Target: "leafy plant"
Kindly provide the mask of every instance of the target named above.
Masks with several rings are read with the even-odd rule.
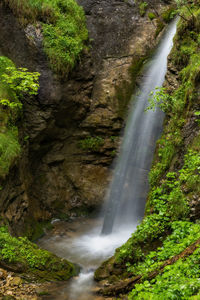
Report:
[[[190,299],[191,296],[195,295],[199,292],[200,288],[200,283],[199,278],[200,274],[200,270],[199,266],[200,262],[200,248],[198,248],[194,253],[184,260],[185,259],[180,259],[174,264],[167,266],[164,270],[162,274],[160,274],[154,279],[150,281],[146,280],[141,284],[136,284],[135,288],[129,295],[129,300],[135,299],[142,300],[153,299],[157,300],[161,299],[174,300],[185,300]]]
[[[146,111],[151,110],[155,111],[155,110],[158,106],[163,112],[167,112],[169,109],[171,105],[172,99],[172,97],[166,92],[166,88],[160,87],[156,87],[154,91],[151,91],[148,101],[149,101],[149,106],[144,110]]]
[[[36,95],[38,92],[39,86],[38,79],[40,75],[38,72],[30,72],[25,68],[8,67],[5,69],[5,73],[2,74],[1,77],[2,82],[6,84],[13,92],[15,92],[17,97],[22,98],[25,94],[32,95]]]

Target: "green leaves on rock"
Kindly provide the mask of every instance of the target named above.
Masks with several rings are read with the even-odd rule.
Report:
[[[18,141],[18,130],[15,125],[21,113],[22,107],[21,101],[25,96],[30,95],[28,96],[36,95],[39,87],[38,80],[40,74],[36,72],[35,73],[29,72],[24,68],[16,68],[12,61],[5,57],[0,55],[0,177],[4,178],[8,174],[10,166],[14,163],[15,159],[19,156],[20,152],[20,145]]]
[[[37,279],[44,280],[66,280],[74,275],[75,271],[74,266],[66,260],[58,258],[58,257],[45,250],[41,249],[35,244],[31,242],[25,237],[21,237],[17,238],[10,235],[6,227],[0,227],[0,261],[4,261],[4,265],[8,264],[14,267],[20,266],[22,271],[28,273]]]

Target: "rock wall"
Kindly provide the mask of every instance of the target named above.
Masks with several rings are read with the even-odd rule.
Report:
[[[56,75],[52,73],[42,49],[42,33],[39,23],[35,26],[29,25],[25,29],[20,26],[17,19],[6,6],[0,4],[0,54],[10,57],[16,64],[41,73],[40,82],[40,90],[36,99],[24,99],[24,112],[20,128],[20,137],[23,150],[21,157],[2,185],[0,200],[0,209],[2,217],[8,221],[11,225],[15,224],[14,231],[20,234],[24,223],[33,226],[35,220],[45,220],[55,216],[63,217],[68,215],[73,216],[97,209],[102,203],[109,180],[110,166],[119,143],[119,133],[123,127],[125,114],[128,102],[133,91],[138,73],[142,66],[144,61],[159,40],[155,38],[159,16],[151,22],[147,17],[140,17],[139,8],[132,0],[125,1],[121,0],[104,1],[88,0],[79,0],[79,4],[83,6],[85,10],[90,37],[89,48],[82,56],[79,63],[67,79],[61,79]],[[163,1],[148,1],[150,9],[159,14],[166,5]]]

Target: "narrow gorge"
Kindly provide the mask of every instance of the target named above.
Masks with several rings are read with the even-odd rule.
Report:
[[[2,0],[0,7],[0,197],[0,299],[58,299],[62,300],[143,299],[199,299],[200,189],[199,119],[200,103],[199,99],[200,75],[200,2],[180,0],[174,1],[160,0],[136,1],[114,0],[110,1],[82,0],[77,1],[71,0]]]

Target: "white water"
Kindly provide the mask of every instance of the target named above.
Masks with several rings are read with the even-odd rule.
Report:
[[[102,232],[104,234],[109,234],[115,224],[118,228],[126,223],[129,224],[137,222],[143,217],[146,198],[148,191],[148,174],[151,166],[157,140],[162,132],[162,125],[164,117],[163,113],[159,108],[145,112],[145,110],[149,105],[148,101],[151,91],[154,91],[156,87],[162,86],[167,69],[167,57],[173,45],[173,40],[176,30],[176,19],[169,26],[154,56],[151,60],[149,64],[142,83],[140,94],[136,96],[129,114],[122,145],[110,187],[107,202],[108,202]]]
[[[83,266],[83,270],[80,274],[77,280],[73,281],[70,287],[70,300],[81,300],[85,300],[93,299],[92,295],[90,293],[93,283],[94,270],[95,270],[99,263],[103,261],[109,257],[113,255],[115,249],[118,247],[128,239],[135,228],[125,229],[118,232],[114,232],[110,235],[104,236],[100,235],[101,227],[100,227],[73,241],[73,249],[74,249],[72,257],[74,256],[74,254],[78,257],[79,263]],[[76,263],[78,262],[76,259]]]
[[[101,262],[113,255],[115,249],[125,242],[130,236],[136,227],[122,228],[118,231],[113,231],[113,234],[102,236],[101,234],[102,224],[102,220],[100,220],[100,224],[94,224],[94,220],[88,220],[83,222],[83,224],[79,224],[79,229],[76,233],[76,228],[72,228],[72,232],[68,232],[64,234],[57,234],[56,236],[50,237],[46,236],[40,240],[39,245],[55,253],[61,257],[68,259],[68,260],[77,264],[81,267],[81,271],[79,275],[72,280],[70,284],[66,285],[53,299],[66,300],[91,300],[96,298],[92,292],[92,290],[95,285],[93,279],[94,275],[94,271]],[[92,227],[95,229],[90,230]]]
[[[157,86],[161,86],[164,80],[167,67],[167,57],[173,44],[173,40],[176,30],[176,20],[169,27],[152,60],[145,76],[142,85],[141,92],[131,110],[125,133],[124,140],[110,190],[110,199],[104,223],[104,233],[110,233],[107,235],[101,235],[101,225],[90,224],[85,227],[84,223],[79,225],[78,234],[74,235],[66,234],[42,239],[40,245],[62,257],[82,266],[82,270],[78,277],[74,278],[69,285],[62,289],[54,299],[71,300],[83,300],[100,299],[92,294],[93,284],[93,277],[94,271],[99,264],[113,254],[115,249],[124,243],[135,229],[138,222],[143,215],[146,196],[148,189],[148,173],[151,163],[155,147],[155,143],[162,129],[163,115],[161,111],[157,110],[144,113],[144,109],[148,104],[148,97],[150,92]],[[116,214],[118,218],[117,226],[112,230],[114,221]],[[88,228],[95,228],[91,230]]]

